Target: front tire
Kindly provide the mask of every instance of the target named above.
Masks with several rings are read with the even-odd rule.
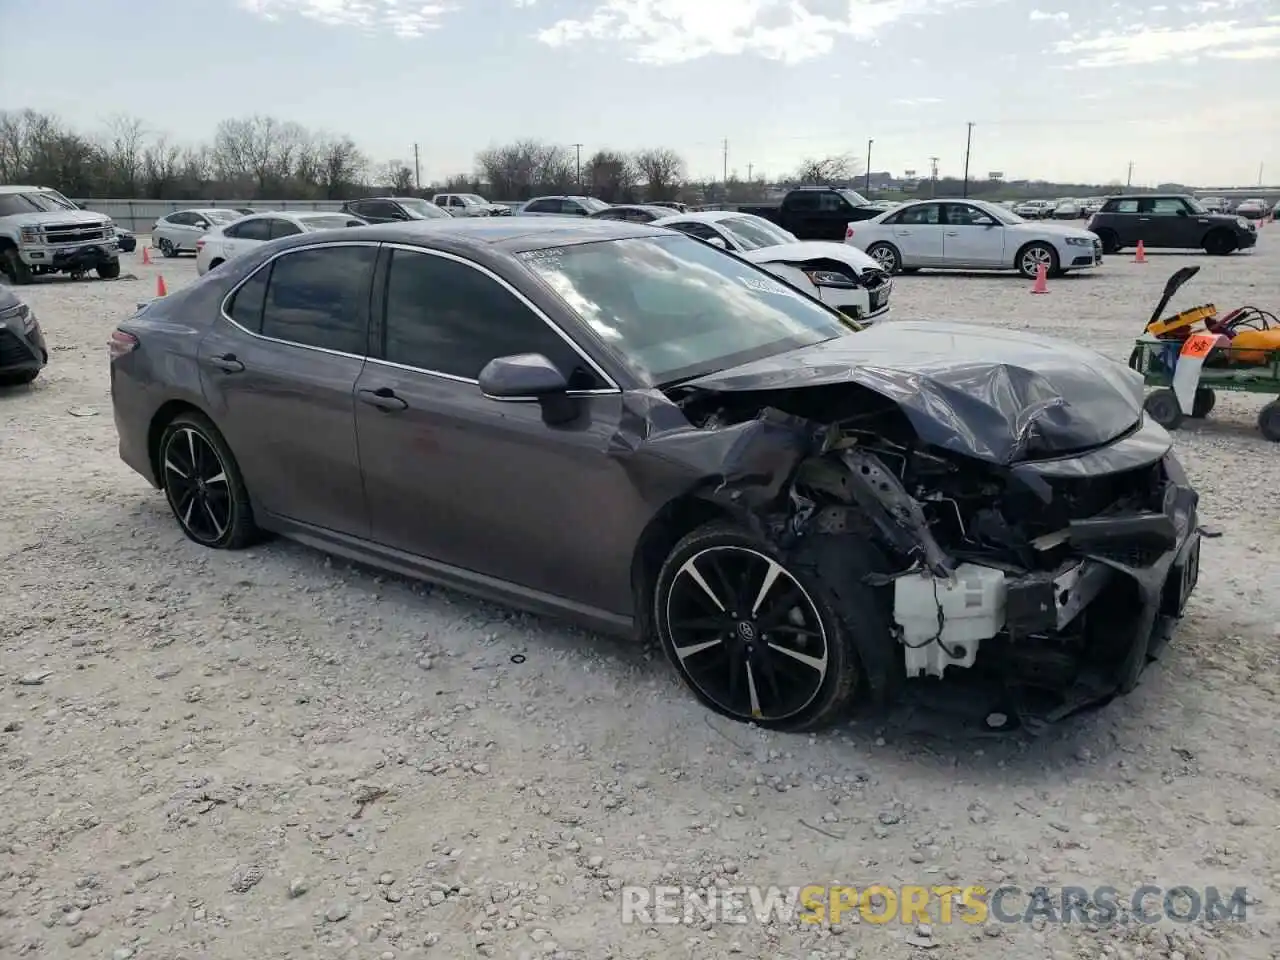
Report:
[[[715,522],[694,530],[676,545],[659,572],[654,595],[654,622],[662,648],[684,682],[705,706],[732,719],[778,730],[795,731],[819,729],[831,725],[848,712],[864,685],[858,642],[850,627],[856,621],[860,630],[876,630],[881,621],[875,609],[862,610],[852,619],[821,573],[822,564],[807,562],[802,554],[785,558],[770,544],[729,523]],[[882,638],[891,636],[884,626]],[[848,582],[857,591],[859,582]]]
[[[97,276],[103,280],[113,280],[118,279],[121,273],[120,261],[118,260],[106,261],[99,264],[96,269]]]
[[[3,270],[10,278],[14,285],[30,285],[34,279],[32,268],[24,262],[16,249],[8,248],[3,253]]]
[[[891,275],[902,272],[903,267],[901,254],[895,246],[886,242],[876,242],[867,247],[866,254],[878,262],[883,269]]]
[[[165,258],[173,258],[177,256],[178,251],[172,242],[166,238],[162,238],[155,244]]]
[[[38,376],[41,371],[38,369],[11,373],[0,373],[0,387],[10,387],[27,385],[33,382]]]
[[[1210,255],[1223,256],[1231,254],[1236,248],[1237,244],[1234,236],[1224,230],[1214,230],[1205,238],[1204,245],[1205,252]]]
[[[1097,234],[1102,245],[1104,255],[1113,255],[1120,252],[1121,247],[1118,235],[1112,230],[1104,229]]]
[[[1058,276],[1060,272],[1060,264],[1058,254],[1052,246],[1046,243],[1037,241],[1028,244],[1018,251],[1016,262],[1016,266],[1020,274],[1025,278],[1034,280],[1037,276],[1039,265],[1045,265],[1048,276]]]
[[[157,471],[171,509],[185,535],[194,542],[213,549],[240,549],[258,540],[260,533],[254,521],[248,492],[233,454],[220,433],[208,418],[196,412],[180,413],[163,430],[158,447]]]

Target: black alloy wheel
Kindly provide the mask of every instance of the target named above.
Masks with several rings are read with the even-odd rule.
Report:
[[[157,465],[161,483],[170,506],[185,535],[202,546],[223,549],[237,549],[251,542],[257,534],[247,493],[236,462],[222,437],[207,419],[194,413],[180,415],[166,427],[160,442]]]
[[[776,559],[741,544],[706,545],[678,566],[666,589],[662,614],[671,654],[685,680],[720,711],[741,720],[775,724],[797,717],[815,702],[827,680],[831,660],[828,633],[817,605],[801,583]]]

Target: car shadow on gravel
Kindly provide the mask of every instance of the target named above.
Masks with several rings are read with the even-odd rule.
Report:
[[[926,268],[915,274],[894,276],[895,283],[909,283],[920,280],[963,279],[984,279],[997,280],[1008,283],[1028,283],[1033,282],[1015,272],[1009,271],[945,270],[930,271]],[[1073,271],[1061,276],[1049,278],[1054,282],[1068,282],[1086,278],[1097,271],[1092,269],[1084,271]]]

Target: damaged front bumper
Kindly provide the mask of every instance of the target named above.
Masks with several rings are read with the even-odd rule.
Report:
[[[1149,497],[1160,509],[1109,509],[1096,516],[1071,519],[1064,527],[1031,541],[1038,555],[1056,560],[1031,570],[969,561],[941,571],[927,559],[946,552],[940,545],[920,543],[920,569],[894,579],[893,611],[908,677],[943,677],[948,667],[973,668],[987,645],[995,646],[984,673],[998,680],[1008,696],[1005,702],[1026,719],[1054,720],[1088,704],[1132,689],[1145,666],[1166,642],[1197,583],[1201,537],[1198,530],[1197,495],[1170,449],[1166,432],[1145,422],[1136,432],[1110,446],[1079,457],[1019,464],[1012,473],[1051,502],[1054,482],[1099,483],[1129,471],[1153,469],[1163,482]],[[1055,690],[1057,702],[1019,697],[1019,692]]]

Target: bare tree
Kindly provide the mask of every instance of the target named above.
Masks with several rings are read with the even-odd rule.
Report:
[[[319,185],[325,190],[326,199],[343,199],[351,195],[354,188],[363,178],[367,169],[367,160],[348,136],[327,136],[322,138],[317,151],[320,161]]]
[[[378,175],[378,185],[387,187],[395,194],[408,194],[413,192],[415,188],[415,181],[414,170],[399,160],[393,160],[383,166]]]
[[[494,196],[502,199],[525,200],[541,192],[564,192],[573,188],[576,181],[575,164],[567,149],[533,140],[524,140],[506,145],[492,147],[480,152],[476,159],[478,171],[490,185]]]
[[[182,152],[180,148],[169,143],[166,137],[161,136],[143,150],[141,164],[142,170],[141,174],[147,197],[166,198],[172,194],[180,182],[182,170],[181,163]]]
[[[678,153],[665,147],[640,151],[635,154],[634,161],[640,180],[646,184],[645,197],[649,200],[672,200],[678,192],[685,173],[685,163]]]
[[[636,166],[631,157],[623,153],[601,149],[590,157],[583,169],[584,185],[591,195],[610,203],[633,201],[635,197],[635,187],[638,177]]]
[[[861,167],[861,162],[850,154],[844,154],[815,159],[807,159],[802,161],[793,178],[800,184],[822,185],[840,183],[847,181],[857,176]]]
[[[146,143],[146,131],[142,120],[125,115],[116,115],[107,121],[102,147],[108,170],[109,189],[116,195],[130,197],[137,195],[142,176]]]

